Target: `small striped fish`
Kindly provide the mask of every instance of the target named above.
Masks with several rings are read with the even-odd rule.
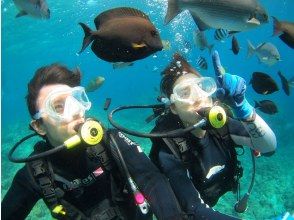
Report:
[[[208,66],[207,62],[205,58],[201,56],[199,56],[196,61],[197,66],[202,69],[207,70]]]

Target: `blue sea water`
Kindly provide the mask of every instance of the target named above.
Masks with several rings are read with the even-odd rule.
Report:
[[[2,0],[1,5],[2,20],[1,33],[2,39],[1,100],[2,104],[1,115],[1,161],[1,199],[5,195],[16,172],[22,165],[9,162],[6,156],[9,150],[17,140],[30,133],[28,126],[30,119],[25,102],[25,98],[28,82],[37,68],[56,62],[64,64],[72,68],[79,67],[83,73],[82,85],[86,85],[93,77],[102,76],[106,79],[104,85],[98,90],[89,94],[93,107],[90,114],[102,120],[108,127],[107,114],[102,108],[106,97],[112,97],[111,109],[119,105],[132,104],[151,104],[156,102],[156,98],[159,94],[158,87],[160,79],[160,73],[169,63],[174,52],[180,51],[195,68],[198,55],[206,57],[209,66],[207,71],[201,71],[203,75],[213,76],[213,69],[208,51],[201,51],[194,46],[193,39],[193,32],[196,27],[188,12],[183,12],[167,26],[163,24],[167,6],[167,0],[105,0],[47,1],[51,11],[51,20],[39,20],[28,17],[14,18],[18,12],[12,1]],[[278,37],[272,37],[272,21],[256,29],[238,34],[237,37],[242,49],[237,57],[232,52],[230,38],[223,43],[215,41],[213,37],[214,31],[206,31],[208,41],[214,43],[214,48],[219,51],[223,65],[227,71],[241,76],[249,83],[253,71],[262,71],[271,75],[278,83],[280,91],[267,96],[258,95],[253,91],[252,87],[248,85],[246,96],[250,103],[254,105],[254,100],[270,99],[276,103],[279,109],[278,114],[270,116],[257,111],[271,127],[275,133],[278,141],[278,149],[275,155],[269,158],[258,158],[256,180],[247,212],[239,215],[232,210],[235,202],[235,195],[228,193],[221,199],[215,209],[219,211],[246,219],[274,219],[287,211],[294,214],[294,165],[293,161],[294,151],[293,89],[290,96],[286,96],[282,90],[280,80],[277,74],[279,70],[288,78],[294,77],[294,50],[285,45]],[[113,69],[112,65],[97,58],[88,47],[81,55],[76,55],[81,47],[84,34],[78,23],[82,21],[94,29],[94,18],[100,13],[108,9],[122,6],[135,7],[147,13],[151,20],[160,31],[161,39],[171,42],[171,49],[159,52],[142,60],[136,61],[133,66],[121,69]],[[276,45],[280,52],[282,61],[271,67],[259,63],[256,57],[247,60],[247,39],[255,45],[264,42],[270,42]],[[294,0],[260,0],[270,15],[276,17],[281,20],[294,21]],[[119,122],[130,128],[149,132],[153,124],[145,124],[144,119],[152,112],[146,111],[133,111],[122,113],[118,118]],[[240,157],[245,168],[244,176],[242,180],[242,190],[245,194],[251,176],[251,166],[249,154]],[[27,219],[51,219],[42,202],[39,202]],[[142,146],[147,154],[150,149],[150,140],[135,138]],[[21,156],[27,155],[31,150],[29,142],[23,146],[17,153]]]

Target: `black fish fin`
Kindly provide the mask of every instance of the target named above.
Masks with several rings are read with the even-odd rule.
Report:
[[[285,33],[284,33],[278,37],[287,45],[291,48],[294,49],[294,44],[292,38],[291,40],[291,36]]]
[[[278,35],[281,31],[281,24],[276,17],[272,16],[273,20],[273,36],[274,36]]]
[[[116,8],[105,11],[100,14],[95,18],[94,22],[97,30],[99,29],[102,24],[114,18],[123,17],[129,17],[131,16],[140,17],[150,21],[149,17],[143,12],[137,9],[128,7],[118,7],[120,8]]]
[[[93,40],[93,33],[91,29],[86,25],[82,23],[79,23],[83,29],[84,31],[85,36],[84,37],[82,47],[79,53],[78,54],[82,53],[85,49]]]
[[[261,107],[260,103],[254,100],[255,106],[254,104],[254,108],[260,108]]]
[[[20,11],[16,16],[16,18],[21,17],[29,14],[27,12],[23,10],[24,11]]]
[[[198,16],[194,15],[192,15],[192,17],[197,26],[200,31],[204,31],[211,28],[211,27],[202,21]]]
[[[41,1],[40,0],[36,2],[36,8],[41,8]]]
[[[168,5],[167,12],[165,17],[164,24],[168,24],[172,19],[178,15],[181,11],[178,4],[178,0],[168,0]]]

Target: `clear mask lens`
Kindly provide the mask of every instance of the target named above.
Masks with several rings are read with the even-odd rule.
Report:
[[[85,113],[85,111],[90,109],[91,103],[88,98],[85,92],[84,88],[79,86],[80,87],[69,88],[65,88],[57,89],[51,92],[47,97],[45,101],[45,108],[35,115],[34,117],[36,119],[40,118],[41,114],[45,113],[56,120],[61,121],[71,121],[75,115],[79,115],[81,118]]]
[[[173,103],[178,101],[183,103],[192,104],[196,102],[197,100],[209,97],[210,96],[215,92],[217,87],[214,79],[210,77],[202,77],[200,78],[186,79],[179,84],[175,86],[173,90],[173,94],[171,96],[171,102]]]

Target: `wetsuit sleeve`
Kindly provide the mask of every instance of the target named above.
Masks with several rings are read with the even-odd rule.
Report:
[[[275,151],[277,146],[276,136],[272,130],[267,124],[259,115],[255,113],[255,115],[252,120],[245,121],[241,121],[234,119],[230,118],[228,123],[230,135],[232,139],[237,145],[241,145],[248,146],[253,149],[259,151],[263,155],[268,156],[272,155]]]
[[[28,215],[36,203],[40,198],[37,192],[33,189],[32,184],[29,180],[29,175],[26,167],[21,168],[15,176],[11,186],[2,201],[1,208],[1,216],[3,220],[12,220],[19,219],[17,220],[25,219]]]
[[[115,139],[117,143],[125,161],[130,174],[145,197],[150,205],[152,211],[159,220],[178,220],[183,219],[180,207],[174,194],[169,183],[164,175],[162,175],[158,169],[143,152],[138,144],[132,141],[122,133],[112,129],[111,134],[117,139]],[[117,157],[115,152],[113,152],[114,158],[118,158]]]

